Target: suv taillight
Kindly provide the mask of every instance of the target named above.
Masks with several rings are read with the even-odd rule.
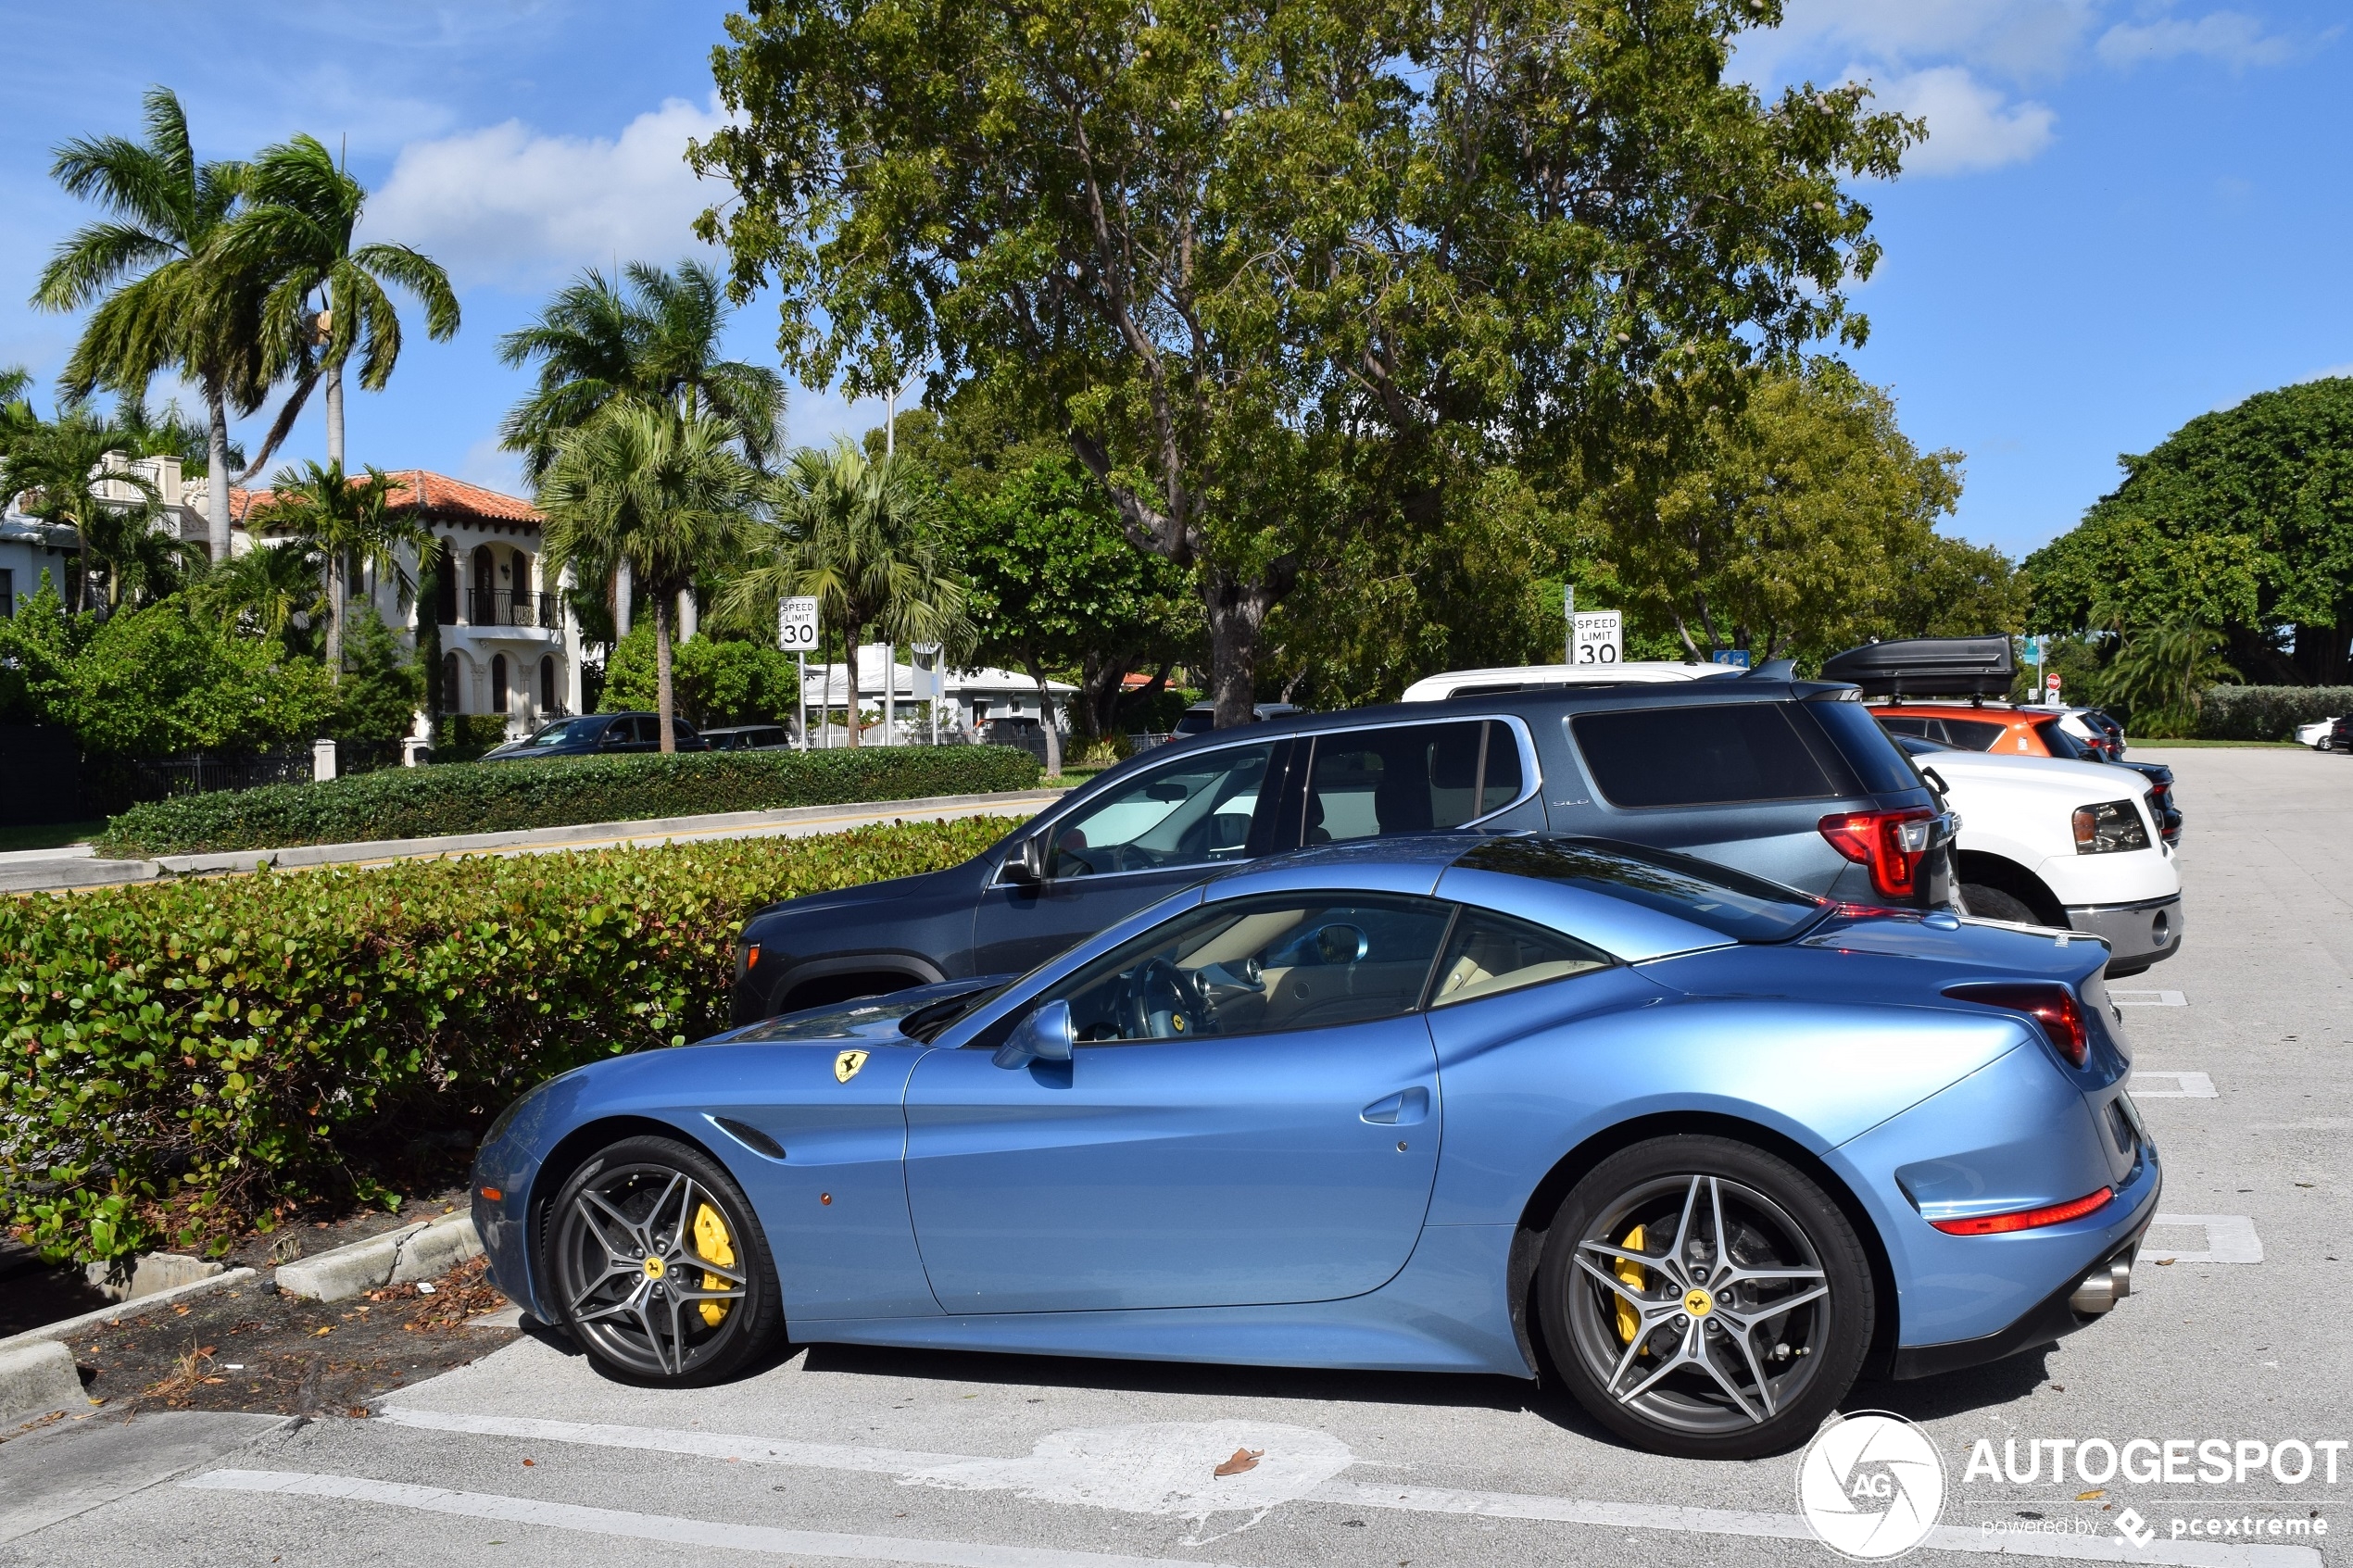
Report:
[[[2050,1042],[2071,1064],[2081,1069],[2087,1060],[2088,1035],[2084,1015],[2075,995],[2064,985],[2045,983],[1995,983],[1960,984],[1946,988],[1944,994],[1957,1000],[2023,1012],[2034,1018]]]
[[[1931,845],[1936,812],[1925,807],[1901,810],[1831,814],[1821,819],[1818,828],[1828,842],[1846,859],[1868,867],[1874,890],[1887,897],[1910,897],[1919,894],[1919,865]]]

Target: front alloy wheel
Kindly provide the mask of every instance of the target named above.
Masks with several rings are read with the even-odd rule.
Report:
[[[1856,1377],[1870,1341],[1875,1301],[1868,1261],[1851,1223],[1813,1181],[1784,1161],[1749,1146],[1717,1137],[1676,1136],[1639,1145],[1606,1159],[1570,1191],[1550,1231],[1539,1283],[1548,1346],[1579,1401],[1606,1426],[1645,1448],[1687,1457],[1747,1457],[1778,1451],[1809,1436]]]
[[[740,1190],[722,1168],[691,1146],[660,1137],[634,1137],[610,1146],[585,1162],[563,1186],[548,1218],[549,1276],[573,1337],[604,1371],[629,1381],[680,1387],[707,1383],[732,1374],[775,1336],[780,1326],[778,1294],[766,1243]]]

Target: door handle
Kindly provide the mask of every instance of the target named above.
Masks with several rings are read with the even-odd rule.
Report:
[[[1371,1124],[1400,1125],[1418,1123],[1427,1118],[1430,1096],[1426,1088],[1417,1086],[1403,1090],[1366,1106],[1360,1113],[1360,1120]]]

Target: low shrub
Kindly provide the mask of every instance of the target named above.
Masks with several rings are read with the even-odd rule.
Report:
[[[726,1023],[734,939],[750,912],[781,898],[950,866],[980,851],[1013,824],[988,819],[877,827],[805,840],[739,840],[647,849],[405,862],[382,869],[280,872],[0,900],[0,1217],[44,1251],[88,1262],[170,1240],[192,1247],[282,1205],[386,1198],[388,1178],[421,1135],[469,1135],[522,1088],[592,1059],[704,1037]]]
[[[900,747],[835,751],[647,754],[396,769],[343,779],[178,797],[139,805],[110,820],[97,850],[103,856],[132,858],[528,829],[593,822],[1016,790],[1036,786],[1039,766],[1026,751],[998,746]]]
[[[2199,708],[2195,734],[2197,738],[2266,741],[2291,740],[2296,725],[2353,713],[2353,687],[2218,686],[2208,688]]]

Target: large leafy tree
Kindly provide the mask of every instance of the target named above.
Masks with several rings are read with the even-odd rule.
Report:
[[[731,558],[741,546],[759,476],[734,450],[737,431],[709,411],[688,416],[671,405],[631,399],[612,404],[561,442],[539,488],[540,506],[547,517],[545,542],[547,570],[605,576],[623,563],[652,596],[661,751],[674,751],[671,598],[709,564]]]
[[[212,560],[224,562],[230,554],[231,519],[226,482],[229,414],[258,409],[277,371],[264,352],[260,319],[262,293],[254,276],[224,255],[219,241],[244,192],[248,170],[239,162],[197,160],[177,95],[157,86],[145,99],[145,140],[137,143],[117,135],[73,140],[57,149],[52,173],[69,193],[97,203],[108,215],[67,237],[41,275],[32,301],[45,309],[75,310],[96,302],[59,381],[67,395],[78,400],[101,384],[126,393],[143,392],[157,373],[175,370],[197,385],[207,414],[208,540]]]
[[[847,698],[853,720],[862,703],[857,652],[868,630],[880,630],[898,644],[961,645],[967,633],[968,591],[950,567],[940,524],[938,488],[914,462],[900,454],[875,460],[845,439],[828,449],[804,448],[795,452],[770,486],[769,519],[750,534],[745,568],[730,582],[721,610],[740,625],[774,625],[776,602],[788,596],[814,596],[824,619],[841,630],[847,655]],[[849,723],[849,745],[860,745],[860,727]]]
[[[1111,495],[1132,543],[1199,572],[1220,723],[1247,720],[1263,624],[1316,556],[1446,516],[1446,496],[1505,458],[1541,472],[1616,437],[1737,401],[1743,365],[1830,333],[1862,336],[1842,292],[1878,255],[1849,180],[1892,174],[1916,125],[1866,111],[1863,89],[1793,87],[1769,105],[1724,72],[1735,33],[1779,21],[1780,0],[1540,0],[1514,8],[1349,0],[1078,1],[1049,9],[1000,0],[771,0],[732,19],[714,69],[722,99],[738,118],[690,154],[737,194],[700,225],[730,248],[737,293],[782,285],[781,352],[802,381],[870,395],[926,361],[934,397],[970,377],[1037,413]]]
[[[536,480],[549,469],[563,440],[616,400],[665,404],[690,421],[708,416],[755,466],[765,461],[780,437],[785,403],[784,381],[775,370],[725,358],[722,340],[730,307],[720,277],[704,263],[688,259],[673,273],[642,261],[629,264],[618,281],[592,269],[560,291],[532,324],[501,336],[499,357],[509,367],[538,366],[537,387],[510,412],[500,429],[503,445],[522,455],[528,473]]]
[[[270,357],[296,368],[297,382],[253,467],[266,463],[318,381],[324,380],[327,461],[339,467],[346,462],[343,373],[356,354],[359,385],[379,392],[387,384],[402,348],[402,325],[389,289],[407,291],[422,305],[428,338],[445,342],[459,329],[460,307],[444,269],[410,246],[391,243],[354,243],[369,193],[315,137],[299,134],[256,156],[245,172],[246,207],[231,220],[220,239],[231,264],[271,283],[260,321]]]
[[[1936,521],[1954,508],[1960,492],[1959,454],[1919,451],[1899,429],[1893,400],[1836,360],[1819,358],[1795,373],[1767,374],[1743,407],[1714,415],[1683,455],[1687,467],[1665,474],[1639,462],[1588,503],[1607,528],[1606,548],[1638,617],[1672,634],[1686,656],[1705,660],[1723,648],[1747,647],[1758,661],[1793,655],[1811,659],[1879,635],[2016,630],[2020,612],[2004,558],[1935,533]]]
[[[958,571],[969,582],[974,658],[1026,671],[1038,686],[1042,712],[1051,712],[1050,671],[1076,675],[1075,729],[1084,735],[1107,736],[1119,734],[1124,676],[1136,670],[1155,669],[1155,688],[1165,684],[1171,665],[1187,652],[1199,620],[1185,573],[1164,558],[1137,551],[1128,543],[1102,490],[1063,452],[1047,452],[988,486],[952,492],[945,513]],[[1049,725],[1050,771],[1059,764],[1059,741]]]
[[[371,568],[397,583],[400,594],[412,594],[414,586],[400,558],[402,549],[421,558],[434,546],[430,531],[413,511],[393,511],[388,504],[395,483],[380,469],[371,466],[359,477],[346,476],[340,462],[307,461],[299,468],[286,467],[274,476],[269,497],[248,517],[248,527],[255,534],[282,533],[307,546],[323,561],[327,617],[325,662],[332,681],[341,681],[350,580],[354,568]]]
[[[2027,558],[2036,630],[2059,632],[2103,628],[2219,628],[2226,638],[2230,661],[2255,679],[2337,685],[2347,682],[2348,636],[2353,636],[2353,378],[2329,378],[2259,394],[2228,409],[2198,416],[2145,454],[2122,457],[2125,481],[2087,510],[2080,525]]]

